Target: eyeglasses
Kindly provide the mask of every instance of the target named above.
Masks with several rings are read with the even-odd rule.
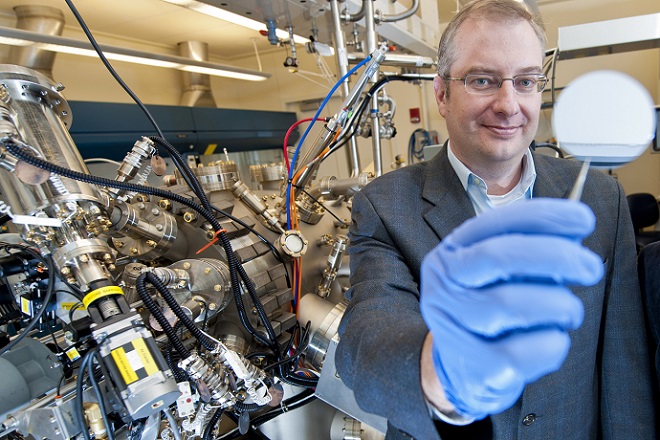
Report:
[[[464,77],[459,78],[449,77],[443,79],[447,80],[458,81],[463,81],[466,91],[471,94],[482,95],[493,95],[500,89],[504,81],[511,80],[515,90],[518,94],[527,95],[538,93],[543,91],[547,84],[548,80],[546,76],[541,74],[523,74],[508,78],[503,78],[497,75],[485,74],[469,74]]]

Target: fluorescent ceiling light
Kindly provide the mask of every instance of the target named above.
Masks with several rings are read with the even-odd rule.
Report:
[[[32,44],[32,42],[20,39],[5,37],[0,36],[0,44],[14,46],[28,46]]]
[[[174,55],[158,54],[119,47],[104,45],[99,45],[107,59],[152,66],[170,68],[190,72],[194,72],[217,76],[254,81],[261,81],[271,77],[269,73],[191,59]],[[93,57],[99,57],[90,42],[71,39],[58,36],[46,35],[20,29],[0,27],[0,43],[17,46],[30,47],[51,51]]]
[[[194,0],[163,0],[161,1],[180,6],[210,16],[220,19],[224,21],[257,31],[267,31],[266,24],[214,6]],[[278,38],[285,40],[289,40],[289,31],[276,28],[276,34]],[[311,41],[307,38],[294,34],[293,38],[295,43],[300,44],[305,44]]]

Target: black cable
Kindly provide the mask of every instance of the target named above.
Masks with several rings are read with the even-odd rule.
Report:
[[[282,352],[284,354],[288,353],[293,347],[295,343],[295,339],[296,337],[300,332],[301,330],[300,325],[297,320],[291,332],[291,335],[285,347]],[[311,321],[308,321],[307,326],[311,326]]]
[[[259,405],[255,403],[254,403],[235,402],[234,407],[240,412],[253,412],[258,410],[262,408],[262,405]]]
[[[76,335],[77,331],[73,325],[74,319],[73,321],[73,316],[76,310],[78,310],[84,307],[84,305],[82,302],[78,302],[72,306],[68,313],[69,321],[68,323],[61,319],[62,324],[68,328],[72,335]],[[70,293],[69,291],[61,290],[56,290],[55,293],[59,292],[66,293]]]
[[[177,383],[183,382],[188,380],[188,376],[178,365],[176,361],[173,356],[173,345],[169,340],[165,348],[165,359]],[[179,332],[183,325],[179,320],[175,325],[173,329],[175,334]]]
[[[63,372],[58,382],[56,389],[56,397],[60,396],[61,388],[66,377],[66,373]]]
[[[279,348],[275,334],[271,324],[255,291],[252,282],[247,275],[244,268],[240,265],[234,255],[227,255],[230,271],[230,275],[232,286],[238,287],[234,292],[234,297],[241,321],[247,330],[257,339],[263,344],[269,347],[275,354],[279,355]],[[252,300],[257,313],[266,329],[269,340],[265,339],[254,329],[249,320],[240,292],[240,287],[237,274],[239,274],[245,285]],[[224,249],[232,249],[226,234],[220,234],[218,237]]]
[[[64,353],[64,352],[57,341],[57,340],[53,331],[53,326],[50,325],[51,320],[47,318],[46,325],[47,329],[53,341],[53,343],[56,349],[56,354],[60,355]],[[56,320],[53,320],[53,324],[57,324]]]
[[[551,68],[551,73],[549,78],[550,86],[551,99],[550,100],[550,106],[553,106],[555,102],[555,94],[556,90],[555,85],[555,77],[557,60],[560,53],[560,51],[556,48],[551,51],[549,55],[546,51],[546,56],[550,55],[550,59],[547,63],[549,68],[543,67],[546,72],[546,77],[548,74]]]
[[[203,436],[203,440],[211,440],[213,431],[220,420],[225,410],[221,407],[216,410],[206,426],[204,430]]]
[[[73,315],[75,311],[85,306],[84,305],[82,302],[81,302],[77,302],[69,311],[69,320],[71,324],[73,321]]]
[[[165,284],[154,274],[151,272],[147,272],[140,275],[135,284],[139,283],[144,287],[145,282],[147,281],[155,287],[182,324],[186,327],[197,340],[201,341],[207,350],[213,350],[216,346],[216,342],[211,339],[203,332],[195,324],[186,314],[167,288]],[[178,352],[183,355],[183,353],[177,348]],[[174,338],[180,342],[179,337]],[[146,293],[146,288],[144,288],[144,292]],[[140,295],[142,299],[142,293]]]
[[[71,0],[65,0],[93,47],[99,56],[104,65],[119,84],[136,103],[142,110],[153,126],[160,137],[164,138],[163,134],[158,125],[150,113],[141,101],[125,83],[116,72],[105,56],[85,22]]]
[[[268,371],[278,366],[286,364],[300,357],[308,346],[310,341],[310,331],[311,321],[308,322],[305,328],[305,332],[301,336],[299,346],[294,354],[290,356],[280,360],[263,368],[264,371]],[[282,352],[286,354],[291,347],[296,331],[294,331],[291,336],[289,343],[286,349]]]
[[[534,143],[533,151],[536,151],[537,148],[542,147],[549,148],[556,152],[560,158],[564,158],[564,152],[556,145],[552,143]]]
[[[278,368],[280,372],[279,376],[282,381],[283,382],[293,386],[315,389],[318,384],[318,379],[313,379],[292,375],[281,365]]]
[[[190,353],[179,338],[167,319],[159,307],[155,303],[147,291],[146,284],[148,273],[143,273],[136,279],[136,289],[144,304],[149,310],[160,325],[163,331],[172,345],[182,358],[185,359],[189,357]]]
[[[75,297],[80,301],[82,301],[83,297],[84,296],[82,292],[78,287],[64,279],[61,279],[62,282],[68,286],[71,290],[70,294]]]

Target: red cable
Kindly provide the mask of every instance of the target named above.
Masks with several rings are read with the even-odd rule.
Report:
[[[293,130],[299,125],[305,122],[309,122],[314,120],[314,118],[305,118],[295,122],[288,130],[284,138],[283,150],[283,154],[285,162],[287,169],[287,177],[290,172],[290,165],[288,155],[288,139]],[[317,118],[316,121],[325,121],[325,118]]]

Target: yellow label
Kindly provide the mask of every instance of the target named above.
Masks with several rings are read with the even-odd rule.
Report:
[[[63,309],[62,310],[68,311],[72,309],[77,303],[78,302],[63,302],[59,304],[61,305],[59,306]]]
[[[213,154],[216,148],[217,148],[217,144],[208,144],[203,154],[205,155],[209,155]]]
[[[20,300],[22,313],[23,313],[27,315],[31,315],[31,302],[26,298],[21,296]]]
[[[132,341],[132,343],[136,350],[145,370],[148,376],[157,373],[159,370],[144,340],[140,338]]]
[[[121,288],[117,286],[107,286],[95,290],[88,293],[83,299],[83,303],[86,309],[90,304],[99,299],[105,296],[115,295],[117,294],[122,295],[124,294]]]
[[[72,361],[74,361],[79,358],[80,358],[80,354],[76,348],[74,347],[73,347],[65,352],[68,358]]]
[[[138,380],[138,376],[131,366],[129,361],[123,348],[120,347],[112,351],[111,354],[125,383],[128,385]]]

